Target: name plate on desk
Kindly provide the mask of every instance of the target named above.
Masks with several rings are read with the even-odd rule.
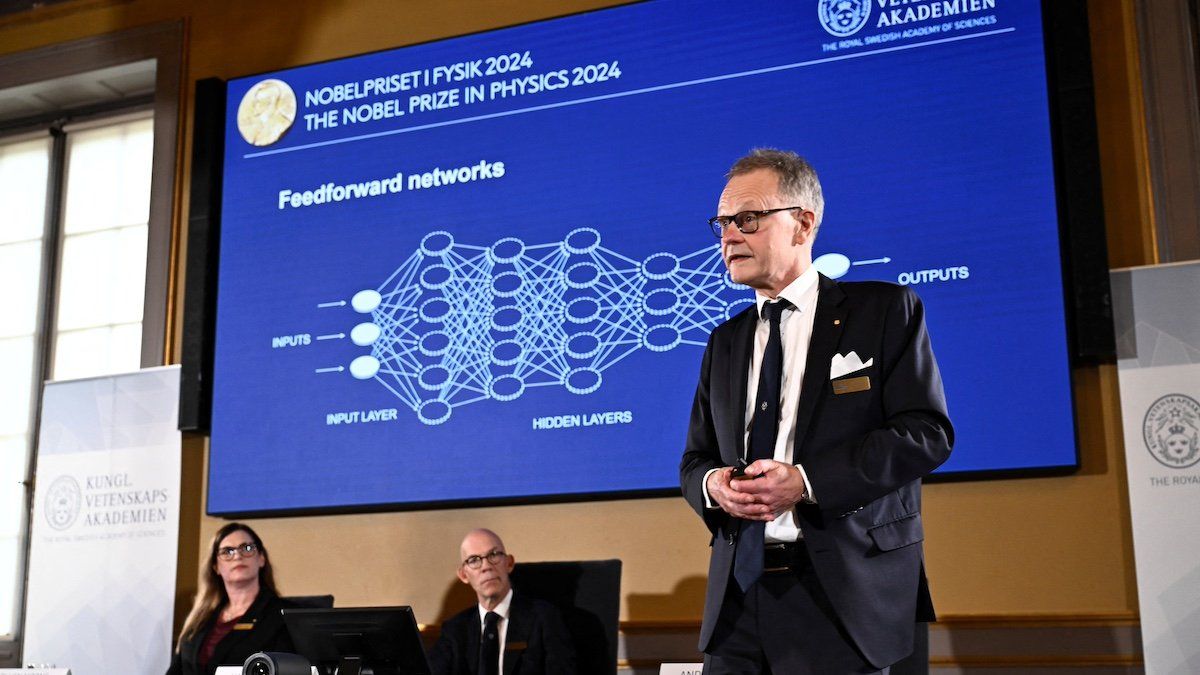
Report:
[[[659,675],[702,675],[703,663],[662,663],[660,667]]]

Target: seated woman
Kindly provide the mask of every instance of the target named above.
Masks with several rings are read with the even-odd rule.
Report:
[[[198,590],[195,601],[182,629],[167,675],[212,675],[219,665],[240,665],[251,655],[260,651],[294,651],[279,609],[290,606],[278,596],[268,555],[260,538],[249,526],[234,522],[224,526],[214,535],[205,568],[201,570]]]

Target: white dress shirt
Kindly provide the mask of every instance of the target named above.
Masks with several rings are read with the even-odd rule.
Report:
[[[497,625],[499,646],[499,664],[497,672],[504,673],[503,669],[508,621],[510,611],[510,607],[513,596],[513,590],[510,588],[503,600],[492,610],[485,609],[482,604],[478,605],[481,635],[485,620],[486,615],[489,611],[493,611],[501,617]]]
[[[812,333],[818,292],[818,275],[815,267],[811,267],[780,292],[779,297],[787,300],[793,305],[782,313],[780,327],[783,356],[781,388],[779,432],[776,439],[773,459],[782,463],[794,464],[793,457],[798,407]],[[774,299],[756,291],[756,302],[759,318],[757,322],[747,382],[747,389],[743,446],[748,453],[750,424],[755,410],[760,369],[770,331],[770,322],[762,318],[761,305]],[[801,532],[795,521],[794,509],[790,509],[765,525],[765,538],[768,543],[791,542],[801,538]],[[815,501],[806,473],[799,464],[795,464],[800,471],[805,484],[806,501]],[[705,496],[710,508],[716,507],[705,490]],[[706,486],[708,477],[716,468],[706,473],[704,480]]]

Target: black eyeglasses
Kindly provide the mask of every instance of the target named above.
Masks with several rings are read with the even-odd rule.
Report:
[[[724,230],[733,223],[742,234],[750,234],[756,232],[759,227],[759,220],[774,213],[798,209],[806,210],[802,207],[796,206],[764,210],[753,210],[743,211],[730,216],[716,216],[707,220],[713,232],[718,238],[722,237]]]
[[[257,555],[259,549],[257,545],[251,542],[248,542],[235,547],[222,547],[217,550],[217,556],[224,560],[232,560],[237,553],[243,558],[251,558]]]
[[[498,565],[507,555],[503,549],[496,548],[483,555],[472,555],[463,560],[462,565],[472,569],[479,569],[485,559],[492,565]]]

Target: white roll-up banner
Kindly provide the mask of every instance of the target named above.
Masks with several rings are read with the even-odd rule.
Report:
[[[23,663],[69,668],[74,675],[145,674],[161,675],[169,664],[175,587],[179,510],[181,433],[177,430],[179,369],[173,366],[120,375],[47,383],[44,389],[36,471]]]
[[[1200,262],[1118,270],[1112,273],[1120,390],[1145,669],[1147,673],[1200,673]]]

